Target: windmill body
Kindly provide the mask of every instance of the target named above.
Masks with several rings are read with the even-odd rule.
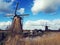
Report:
[[[47,24],[45,27],[45,31],[48,31],[49,30]]]
[[[20,16],[16,15],[15,15],[13,20],[12,27],[12,31],[18,33],[22,32],[23,28],[22,30],[22,21],[21,23],[22,18]]]

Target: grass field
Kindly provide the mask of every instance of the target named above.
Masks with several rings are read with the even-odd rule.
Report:
[[[48,33],[42,36],[43,37],[39,37],[31,38],[32,39],[27,38],[25,41],[25,45],[60,45],[60,33]]]
[[[38,36],[33,38],[29,38],[29,37],[21,39],[19,35],[14,36],[16,37],[8,38],[10,39],[6,41],[5,45],[60,45],[60,32],[48,32],[50,33],[45,33],[42,37]]]

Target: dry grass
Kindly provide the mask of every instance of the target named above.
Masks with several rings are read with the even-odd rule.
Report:
[[[41,37],[29,38],[29,37],[21,39],[20,38],[19,36],[16,36],[12,38],[8,38],[10,39],[5,42],[8,42],[4,45],[60,45],[60,33],[48,33],[46,34],[45,34]]]
[[[24,45],[60,45],[60,33],[50,33],[52,34],[43,35],[42,37],[38,37],[29,39],[29,38],[25,40],[26,44]]]

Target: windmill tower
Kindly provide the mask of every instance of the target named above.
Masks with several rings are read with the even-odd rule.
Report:
[[[47,27],[51,27],[47,25],[47,21],[45,24],[46,25],[40,25],[45,27],[45,31],[48,31],[50,29]]]
[[[48,31],[48,26],[46,24],[45,29],[45,31]]]
[[[18,6],[19,3],[17,3],[15,11],[15,14],[13,15],[6,15],[9,16],[13,16],[13,19],[12,24],[10,28],[12,31],[12,32],[17,33],[22,33],[23,32],[22,23],[22,17],[24,16],[28,16],[28,14],[22,14],[18,15],[16,14]]]
[[[23,31],[22,26],[22,21],[21,23],[22,19],[20,16],[15,15],[13,20],[12,27],[12,31],[15,32],[19,33]]]
[[[51,27],[47,25],[47,23],[46,21],[45,27],[45,31],[48,31],[50,29],[47,27]]]

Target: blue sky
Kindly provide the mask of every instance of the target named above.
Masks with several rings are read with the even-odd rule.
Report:
[[[11,13],[12,14],[13,14],[15,9],[16,3],[17,2],[19,2],[18,11],[17,9],[17,14],[21,14],[21,12],[22,10],[22,14],[29,14],[29,16],[23,18],[24,20],[23,19],[24,22],[24,26],[27,22],[31,21],[36,21],[35,22],[39,20],[44,20],[43,22],[45,23],[44,21],[46,20],[51,21],[49,22],[53,21],[52,22],[55,20],[58,20],[59,22],[60,18],[60,4],[59,6],[60,2],[59,0],[51,0],[53,1],[45,0],[47,1],[41,0],[1,0],[0,3],[0,22],[6,22],[11,21],[11,18],[13,17],[3,17],[6,15]],[[19,10],[20,12],[18,12]],[[55,22],[56,22],[57,21],[55,21]],[[34,22],[32,22],[32,23],[33,23]],[[39,22],[38,21],[38,23],[39,23]],[[30,27],[29,26],[29,28],[30,28]],[[35,27],[34,28],[35,30]]]

